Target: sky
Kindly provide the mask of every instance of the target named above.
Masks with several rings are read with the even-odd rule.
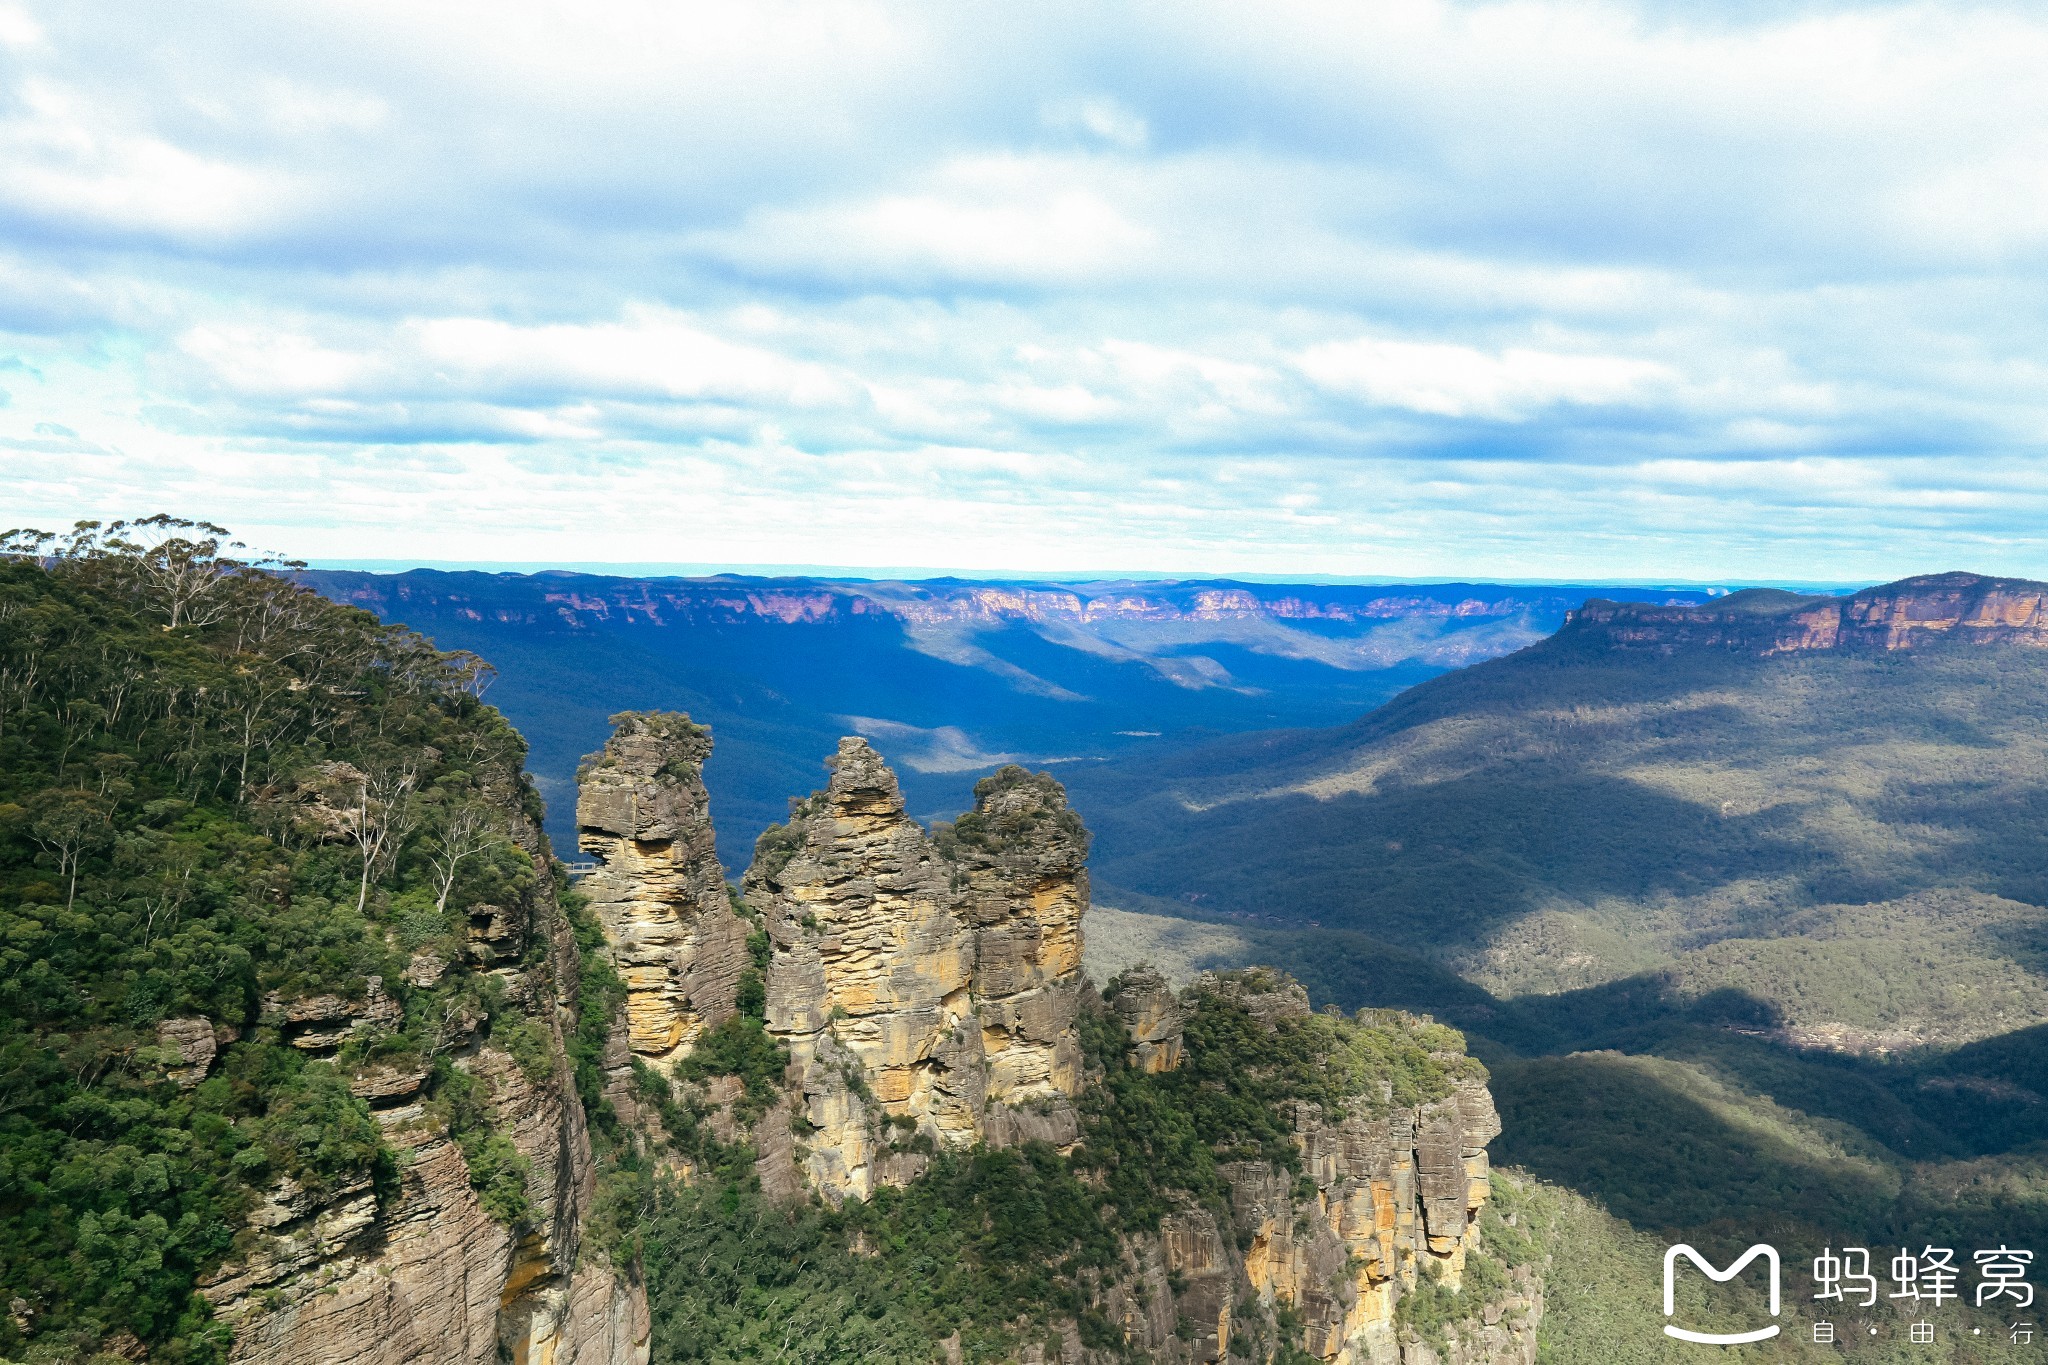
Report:
[[[976,570],[1867,581],[1955,567],[2048,578],[2048,8],[1939,4],[1447,3],[1443,0],[977,4],[761,3],[24,3],[0,0],[0,526],[171,512],[221,522],[262,547],[311,559],[925,566]]]

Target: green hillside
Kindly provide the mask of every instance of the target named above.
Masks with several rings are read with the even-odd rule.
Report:
[[[1464,1029],[1493,1071],[1506,1125],[1500,1158],[1593,1196],[1633,1227],[1731,1241],[1777,1227],[1788,1237],[2015,1239],[2048,1233],[2048,649],[2007,638],[1915,638],[1911,647],[1773,648],[1816,599],[1746,594],[1705,613],[1612,611],[1520,653],[1427,682],[1346,728],[1239,737],[1158,762],[1077,775],[1071,785],[1097,836],[1098,900],[1118,908],[1112,942],[1121,962],[1150,955],[1191,968],[1270,960],[1297,974],[1318,998],[1428,1010]]]
[[[367,1182],[382,1207],[392,1199],[406,1154],[389,1141],[353,1083],[377,1068],[423,1071],[423,1098],[459,1144],[485,1211],[518,1229],[535,1222],[526,1160],[488,1110],[489,1084],[450,1066],[450,1019],[465,1019],[542,1073],[550,1064],[550,1005],[509,1000],[503,980],[464,957],[466,908],[479,901],[524,909],[537,900],[536,870],[512,826],[536,827],[540,803],[523,777],[524,744],[498,713],[478,700],[479,663],[228,557],[213,527],[157,520],[55,539],[11,532],[0,545],[0,1108],[0,1356],[43,1362],[128,1359],[194,1363],[226,1359],[231,1341],[194,1285],[253,1242],[247,1219],[268,1189],[286,1186],[315,1194]],[[378,1024],[324,1050],[292,1036],[283,1005],[309,997],[371,1002]],[[434,981],[408,971],[423,955],[446,963]]]
[[[2048,651],[2024,647],[1938,648],[1896,653],[1811,652],[1764,658],[1726,651],[1616,652],[1599,636],[1570,629],[1542,645],[1423,684],[1347,728],[1241,737],[1162,760],[1073,775],[1077,799],[1097,833],[1098,884],[1106,902],[1242,918],[1246,924],[1352,930],[1431,959],[1499,996],[1560,993],[1654,976],[1672,993],[1744,990],[1785,1027],[1863,1029],[1873,1045],[1964,1041],[2048,1017],[2041,909],[2048,897]]]

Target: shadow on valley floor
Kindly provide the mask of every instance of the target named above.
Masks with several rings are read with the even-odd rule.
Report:
[[[1896,1170],[1878,1156],[1831,1139],[1799,1115],[1726,1086],[1710,1076],[1665,1058],[1608,1053],[1584,1053],[1493,1064],[1493,1085],[1505,1129],[1495,1145],[1497,1159],[1596,1197],[1616,1216],[1642,1229],[1684,1229],[1741,1245],[1793,1228],[1875,1232],[1891,1224],[1901,1184]]]
[[[1318,1003],[1405,1008],[1432,1014],[1465,1030],[1472,1052],[1490,1066],[1507,1126],[1497,1156],[1597,1198],[1616,1215],[1641,1228],[1738,1239],[1781,1224],[1826,1237],[1921,1235],[1940,1228],[1957,1237],[2048,1234],[2048,1026],[2025,1029],[1964,1046],[1879,1059],[1787,1046],[1774,1005],[1735,988],[1692,992],[1657,972],[1554,995],[1500,999],[1412,952],[1345,930],[1289,931],[1222,916],[1184,921],[1205,949],[1178,963],[1182,973],[1234,961],[1271,961],[1298,976]]]
[[[1100,834],[1096,861],[1102,879],[1184,907],[1266,913],[1364,932],[1384,941],[1421,947],[1484,942],[1499,929],[1553,903],[1705,897],[1730,884],[1802,877],[1842,900],[1871,899],[1872,881],[1855,863],[1818,857],[1796,837],[1803,812],[1788,807],[1735,816],[1616,777],[1572,772],[1535,762],[1500,766],[1484,774],[1365,794],[1277,796],[1203,812],[1180,812],[1171,842],[1153,839],[1139,817],[1091,799],[1090,774],[1076,774],[1077,807]],[[1228,861],[1213,862],[1196,852],[1220,844],[1233,850]]]

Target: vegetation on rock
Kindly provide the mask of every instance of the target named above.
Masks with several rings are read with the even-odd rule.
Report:
[[[965,1360],[1002,1361],[1033,1340],[1056,1343],[1059,1324],[1071,1322],[1090,1346],[1116,1351],[1124,1338],[1100,1312],[1100,1290],[1115,1277],[1129,1235],[1152,1231],[1172,1210],[1207,1205],[1229,1225],[1228,1190],[1218,1167],[1248,1156],[1298,1166],[1290,1118],[1295,1102],[1370,1109],[1443,1097],[1458,1077],[1481,1075],[1450,1028],[1389,1012],[1349,1019],[1323,1014],[1258,1021],[1231,987],[1246,982],[1262,992],[1292,985],[1274,973],[1245,973],[1188,992],[1187,1057],[1180,1071],[1145,1075],[1128,1062],[1129,1036],[1113,1011],[1095,1004],[1080,1016],[1088,1064],[1100,1079],[1082,1094],[1082,1142],[1070,1156],[1040,1141],[1002,1150],[939,1151],[916,1180],[833,1209],[814,1199],[774,1201],[761,1194],[751,1151],[716,1141],[708,1107],[669,1104],[662,1114],[674,1150],[697,1173],[690,1183],[665,1182],[646,1233],[645,1253],[657,1362],[730,1361],[759,1356],[927,1361],[956,1332]],[[723,1061],[705,1071],[739,1070]]]
[[[361,1077],[422,1073],[429,1101],[455,1128],[486,1206],[510,1223],[529,1216],[524,1170],[456,1056],[494,1034],[527,1064],[536,1027],[485,967],[517,942],[475,943],[473,918],[532,906],[537,872],[510,822],[537,827],[540,803],[522,777],[523,742],[482,698],[487,667],[296,586],[286,565],[246,557],[218,527],[161,517],[52,534],[15,531],[0,539],[0,994],[0,1303],[0,1356],[79,1357],[126,1332],[162,1361],[218,1360],[226,1341],[194,1285],[252,1247],[245,1216],[272,1190],[390,1189],[398,1160],[358,1092]]]

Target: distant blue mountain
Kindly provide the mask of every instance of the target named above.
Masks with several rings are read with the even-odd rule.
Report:
[[[573,777],[579,758],[603,744],[609,714],[628,709],[681,709],[713,727],[717,747],[706,771],[727,866],[743,866],[761,829],[784,818],[788,800],[822,785],[821,762],[844,733],[864,733],[900,772],[913,812],[945,819],[971,804],[972,782],[1006,761],[1066,772],[1136,750],[1159,751],[1249,730],[1342,724],[1436,673],[1510,652],[1551,634],[1586,597],[1633,597],[1676,604],[1708,600],[1709,591],[1472,584],[1302,585],[1216,581],[1050,583],[937,580],[898,582],[788,578],[625,578],[562,572],[526,574],[417,570],[395,574],[312,569],[303,578],[321,592],[490,659],[500,672],[490,696],[528,737],[558,850],[573,850]]]

